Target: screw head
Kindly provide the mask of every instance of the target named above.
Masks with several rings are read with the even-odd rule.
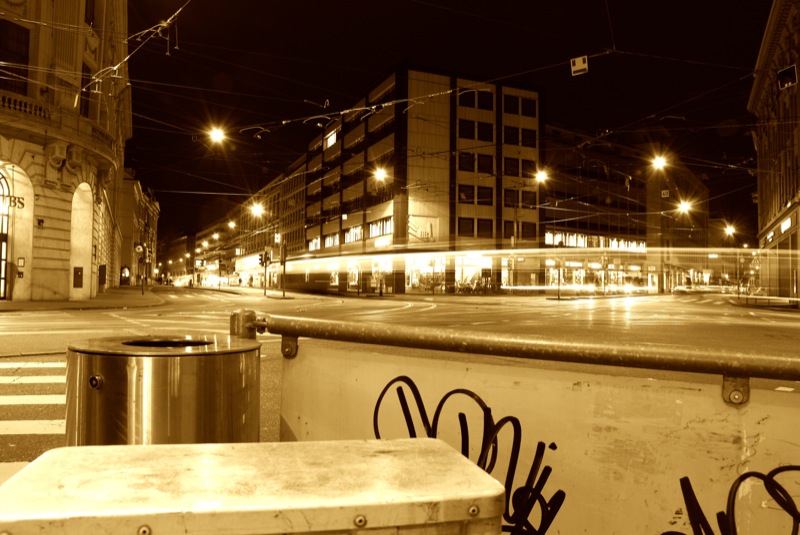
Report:
[[[476,516],[479,514],[480,510],[478,506],[476,505],[471,505],[468,509],[468,514],[471,516]]]
[[[743,402],[744,396],[742,392],[738,390],[734,390],[730,392],[729,397],[730,402],[737,404],[739,404]]]
[[[357,527],[361,528],[366,526],[367,524],[367,520],[365,516],[363,515],[357,515],[354,519],[354,525]]]
[[[101,389],[103,386],[104,382],[103,377],[98,375],[95,375],[90,377],[88,381],[90,388],[95,389]]]

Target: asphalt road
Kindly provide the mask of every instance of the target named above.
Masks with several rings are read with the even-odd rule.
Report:
[[[194,289],[157,287],[152,290],[160,299],[161,305],[120,309],[51,310],[4,312],[0,316],[0,355],[63,354],[69,344],[107,336],[198,332],[228,334],[231,312],[243,309],[254,310],[260,316],[271,314],[361,322],[378,322],[401,326],[422,326],[531,337],[540,340],[587,342],[601,345],[654,344],[665,347],[710,349],[723,352],[768,353],[793,357],[800,337],[800,312],[738,306],[722,295],[652,296],[622,298],[558,300],[544,297],[498,296],[397,296],[349,298],[291,294],[284,299],[274,293],[265,298],[258,290],[242,294]]]
[[[523,336],[556,343],[565,341],[585,342],[612,347],[630,343],[658,346],[663,349],[709,348],[715,351],[795,356],[800,326],[798,311],[758,309],[732,305],[726,297],[716,295],[652,296],[628,298],[557,300],[543,297],[423,296],[394,296],[349,298],[297,295],[265,297],[256,290],[242,294],[203,290],[161,287],[153,290],[159,298],[157,306],[102,309],[17,311],[0,313],[0,463],[28,462],[44,451],[64,444],[65,347],[87,340],[109,336],[200,332],[227,335],[232,311],[252,309],[260,316],[268,314],[359,322],[388,323],[398,328],[420,326]],[[281,381],[280,336],[267,333],[258,336],[262,344],[262,392],[266,393],[262,412],[268,420],[262,426],[262,440],[278,440]]]

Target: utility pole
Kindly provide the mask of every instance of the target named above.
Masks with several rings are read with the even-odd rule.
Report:
[[[286,246],[284,242],[281,242],[280,249],[280,256],[282,267],[281,288],[282,286],[282,297],[285,298],[286,280]]]
[[[270,261],[270,257],[267,250],[266,245],[265,247],[263,255],[264,277],[264,296],[267,296],[268,268]]]

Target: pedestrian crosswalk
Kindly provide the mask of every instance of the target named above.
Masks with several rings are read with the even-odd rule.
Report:
[[[66,380],[66,364],[63,356],[0,359],[0,482],[46,451],[65,444]]]

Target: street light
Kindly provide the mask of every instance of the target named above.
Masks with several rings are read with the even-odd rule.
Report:
[[[662,170],[667,166],[667,162],[666,157],[658,155],[660,156],[655,156],[652,162],[652,166],[656,169],[658,170]]]
[[[688,213],[691,209],[692,208],[692,204],[688,201],[684,200],[681,200],[678,207],[678,212],[684,214]]]
[[[209,137],[213,143],[221,143],[226,137],[224,131],[217,127],[213,127],[209,132]]]

